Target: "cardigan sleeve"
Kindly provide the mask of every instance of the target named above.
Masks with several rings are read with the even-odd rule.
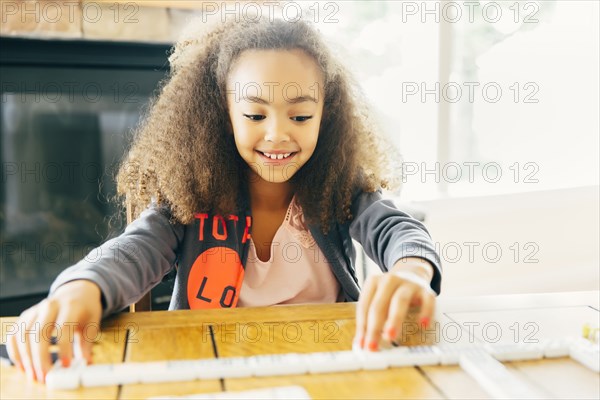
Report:
[[[127,226],[124,232],[119,236],[107,241],[100,246],[94,249],[82,260],[60,273],[51,286],[50,293],[54,292],[59,286],[70,281],[81,279],[89,280],[97,284],[101,288],[103,303],[103,317],[119,311],[140,299],[146,292],[159,283],[162,279],[173,267],[176,261],[176,251],[183,238],[184,227],[178,223],[172,224],[169,220],[168,210],[150,207],[141,213],[139,217]]]
[[[422,223],[409,215],[399,210],[391,200],[382,198],[382,190],[378,188],[377,192],[368,192],[360,191],[354,197],[352,204],[353,219],[350,223],[350,236],[361,244],[365,252],[384,272],[389,270],[398,260],[408,257],[418,257],[428,261],[433,265],[434,274],[430,284],[432,289],[439,295],[441,288],[441,275],[442,269],[440,257],[435,250],[435,246],[427,229]]]

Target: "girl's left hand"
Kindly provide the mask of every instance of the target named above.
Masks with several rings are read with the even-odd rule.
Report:
[[[410,306],[421,306],[419,321],[422,327],[427,327],[433,315],[436,293],[431,289],[430,284],[433,274],[433,268],[429,262],[420,258],[405,258],[399,260],[389,272],[379,275],[372,275],[366,281],[357,305],[355,346],[373,351],[379,350],[379,340],[396,341],[400,336],[404,320]]]

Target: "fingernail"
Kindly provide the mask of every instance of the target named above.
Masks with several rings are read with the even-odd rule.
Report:
[[[420,319],[420,323],[422,327],[426,328],[428,327],[430,322],[429,317],[423,317]]]
[[[373,351],[377,351],[378,347],[378,342],[376,341],[371,341],[369,344],[369,350]]]
[[[387,333],[388,339],[393,340],[396,338],[396,332],[397,334],[395,327],[391,326],[387,331]]]
[[[25,371],[24,367],[22,363],[19,363],[18,366],[20,370],[24,373],[25,373]]]
[[[68,368],[70,365],[70,359],[66,357],[62,357],[61,360],[62,366],[66,368]]]

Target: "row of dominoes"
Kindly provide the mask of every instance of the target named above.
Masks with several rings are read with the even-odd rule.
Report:
[[[64,369],[58,361],[47,376],[46,380],[48,388],[57,389],[72,389],[82,386],[86,387],[128,384],[185,381],[203,379],[238,378],[256,376],[269,376],[325,373],[364,370],[375,370],[397,367],[433,365],[453,365],[460,364],[468,373],[470,368],[463,365],[471,365],[471,375],[478,360],[483,353],[502,367],[501,361],[524,360],[569,356],[595,371],[600,371],[598,345],[581,338],[549,341],[535,344],[487,344],[482,346],[474,344],[443,344],[435,346],[427,346],[395,347],[377,352],[357,351],[341,351],[299,354],[293,353],[209,359],[160,361],[156,362],[135,362],[108,364],[85,365],[83,360],[74,360],[70,367]]]

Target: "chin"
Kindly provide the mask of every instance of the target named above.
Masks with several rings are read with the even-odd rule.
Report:
[[[289,181],[299,170],[302,167],[297,162],[283,167],[279,166],[265,165],[261,162],[253,161],[247,163],[256,176],[265,181],[273,183],[281,183]]]
[[[261,179],[270,183],[283,183],[287,182],[291,179],[293,175],[288,177],[283,175],[279,174],[279,176],[273,177],[271,177],[263,175],[259,175]]]

